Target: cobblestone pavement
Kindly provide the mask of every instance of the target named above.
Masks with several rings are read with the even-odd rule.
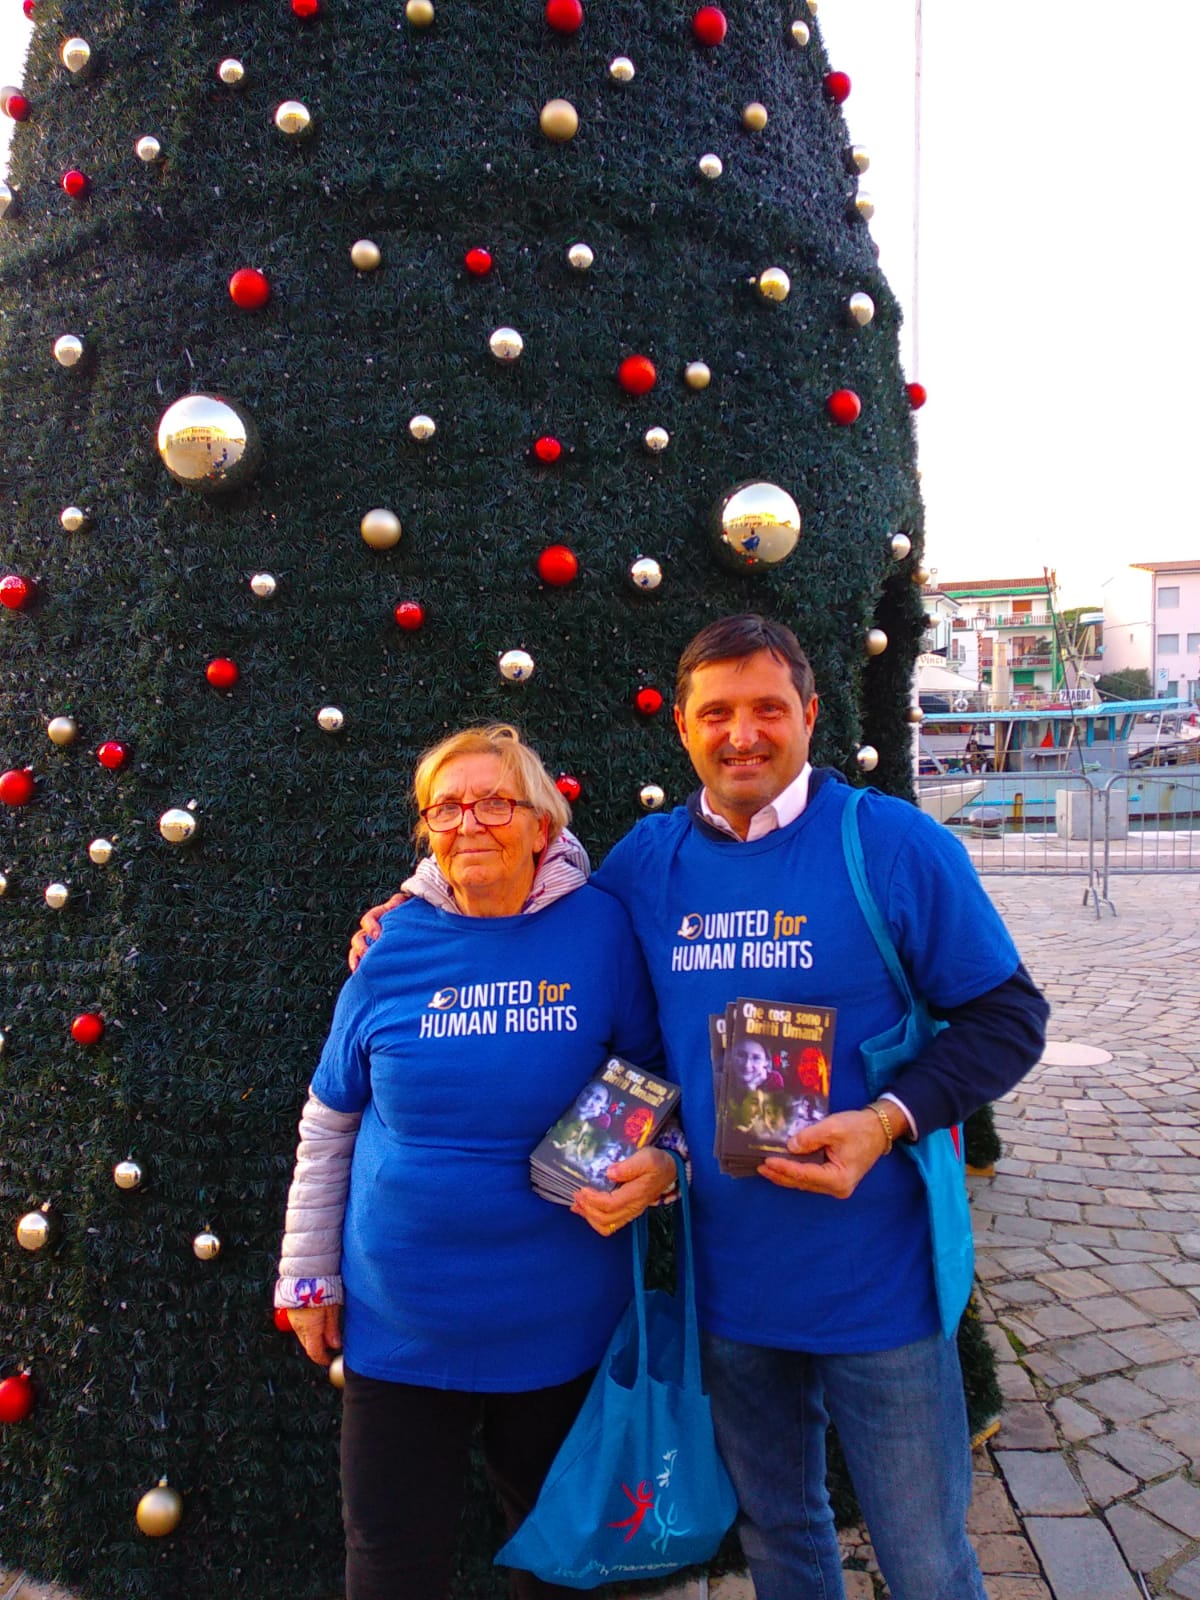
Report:
[[[999,1432],[977,1456],[971,1524],[991,1600],[1144,1600],[1145,1594],[1200,1600],[1200,1009],[1200,880],[1184,876],[1113,878],[1116,916],[1083,907],[1081,880],[1027,876],[984,879],[1036,979],[1054,1003],[1046,1058],[996,1112],[1006,1151],[993,1177],[971,1181],[982,1298],[1007,1403]],[[843,1537],[848,1559],[868,1570],[847,1571],[847,1600],[877,1600],[883,1593],[863,1535],[849,1530]],[[66,1596],[0,1570],[0,1600],[71,1600]],[[753,1600],[749,1580],[736,1574],[712,1583],[711,1600]],[[695,1582],[674,1589],[674,1600],[697,1600]]]

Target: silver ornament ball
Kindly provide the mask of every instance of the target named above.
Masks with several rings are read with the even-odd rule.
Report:
[[[494,358],[502,363],[510,363],[518,360],[523,351],[524,342],[519,332],[514,328],[503,326],[493,331],[489,338],[489,348]]]
[[[268,572],[256,572],[249,578],[249,586],[252,592],[257,598],[264,599],[272,598],[277,590],[277,581],[274,575]]]
[[[0,871],[0,896],[3,896],[7,892],[8,882],[7,876]]]
[[[219,1255],[221,1248],[221,1242],[218,1236],[209,1231],[203,1231],[194,1237],[192,1243],[193,1252],[198,1260],[206,1261],[214,1259]]]
[[[568,263],[573,270],[580,272],[588,271],[594,263],[594,252],[586,243],[579,241],[570,246],[567,255]]]
[[[875,205],[871,196],[864,191],[859,190],[853,201],[853,212],[865,221],[870,221],[875,213]]]
[[[56,361],[61,365],[68,368],[73,367],[82,359],[84,352],[84,343],[77,335],[67,334],[59,337],[53,347],[53,354]]]
[[[88,847],[88,854],[91,861],[97,865],[107,865],[111,859],[114,847],[112,841],[104,837],[97,837],[91,841]]]
[[[847,302],[847,310],[850,320],[860,327],[867,326],[873,320],[876,308],[873,299],[863,291],[856,291],[849,298]]]
[[[749,570],[782,562],[793,552],[801,534],[801,515],[794,499],[778,485],[762,481],[751,481],[732,488],[718,503],[713,513],[712,536],[716,553],[727,564],[738,570]]]
[[[21,1248],[31,1252],[36,1252],[45,1248],[53,1242],[56,1231],[54,1223],[45,1210],[38,1210],[23,1215],[16,1224],[16,1239]]]
[[[905,559],[911,553],[912,545],[910,537],[905,532],[898,532],[891,537],[890,544],[890,550],[894,559],[898,561]]]
[[[856,143],[850,147],[850,162],[855,172],[862,174],[870,168],[870,156],[865,146]]]
[[[327,1374],[328,1380],[331,1385],[339,1390],[344,1389],[345,1384],[344,1369],[344,1357],[339,1353],[331,1359]]]
[[[856,751],[856,761],[860,770],[864,772],[870,772],[875,770],[879,762],[879,754],[876,748],[870,745],[863,745]]]
[[[631,81],[635,75],[635,69],[634,64],[628,56],[617,56],[610,62],[609,69],[610,76],[616,81],[624,83]]]
[[[46,887],[44,894],[44,899],[47,906],[53,910],[60,910],[65,907],[69,899],[69,889],[66,884],[59,882],[53,882]]]
[[[126,1159],[114,1165],[113,1174],[113,1180],[117,1187],[124,1190],[132,1190],[141,1186],[144,1175],[141,1166],[131,1159]]]
[[[182,396],[164,411],[157,429],[157,449],[168,474],[179,483],[206,495],[234,491],[250,484],[262,464],[263,452],[258,430],[248,411],[236,399],[204,392]]]
[[[228,86],[233,87],[238,86],[244,81],[245,71],[242,61],[232,57],[221,60],[217,70],[221,82]]]
[[[64,66],[73,74],[80,74],[88,67],[91,57],[91,48],[87,40],[81,37],[71,37],[63,43],[60,54]]]
[[[647,450],[653,454],[661,453],[666,449],[669,443],[669,433],[659,425],[648,429],[644,436],[644,443]]]
[[[647,592],[655,590],[661,585],[663,573],[660,564],[652,558],[640,557],[631,565],[630,572],[631,581],[636,588]]]
[[[409,430],[412,437],[419,442],[426,442],[435,436],[436,430],[436,424],[432,418],[424,414],[418,414],[411,418],[409,424]]]
[[[528,652],[518,649],[505,651],[499,658],[498,666],[501,676],[507,681],[517,683],[525,682],[533,675],[535,668],[534,660]]]
[[[326,705],[318,711],[316,719],[320,728],[327,733],[337,733],[343,730],[345,723],[345,714],[338,706]]]
[[[796,19],[791,25],[791,37],[799,47],[806,47],[810,41],[811,31],[807,24],[802,19]]]
[[[791,285],[789,275],[781,268],[773,267],[767,269],[759,275],[756,286],[761,297],[779,304],[786,300],[790,292]]]
[[[60,515],[60,521],[63,528],[69,532],[77,532],[83,530],[87,522],[87,517],[83,509],[76,506],[71,505],[64,508]]]
[[[647,784],[640,789],[639,798],[640,802],[645,810],[658,810],[665,804],[665,793],[661,786],[654,784]]]
[[[274,123],[278,130],[288,138],[304,137],[310,133],[312,125],[311,113],[303,103],[297,100],[287,100],[279,105],[274,114]]]
[[[161,145],[158,139],[151,135],[147,135],[139,138],[136,143],[135,150],[139,159],[146,163],[150,163],[158,160],[161,154]]]
[[[710,180],[715,180],[723,174],[723,162],[719,156],[712,152],[701,155],[698,164],[701,175]]]
[[[165,841],[174,845],[186,844],[194,837],[198,826],[198,819],[193,811],[183,808],[171,808],[161,814],[158,824],[160,834]]]

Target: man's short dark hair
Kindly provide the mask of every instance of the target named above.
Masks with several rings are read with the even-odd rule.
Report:
[[[675,704],[682,709],[690,693],[692,673],[699,667],[713,661],[743,659],[764,650],[789,667],[792,679],[803,705],[807,706],[815,694],[815,678],[809,661],[794,633],[783,624],[753,612],[720,619],[705,626],[686,646],[678,662],[675,691]]]

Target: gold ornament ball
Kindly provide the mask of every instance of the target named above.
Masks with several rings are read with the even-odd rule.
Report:
[[[719,156],[711,152],[703,155],[699,160],[698,165],[701,175],[710,180],[715,180],[723,174],[723,162]]]
[[[642,787],[639,794],[639,800],[645,810],[658,810],[665,804],[665,793],[661,786],[654,784],[649,784]]]
[[[344,1369],[344,1360],[342,1355],[338,1354],[332,1358],[327,1373],[328,1380],[331,1385],[339,1390],[344,1389],[345,1384]]]
[[[81,37],[73,37],[66,40],[61,47],[61,58],[65,67],[74,74],[80,74],[88,65],[91,58],[91,49],[89,43]]]
[[[857,291],[849,297],[847,304],[847,310],[850,320],[861,327],[869,325],[875,314],[875,305],[873,299],[866,293],[862,291]]]
[[[180,397],[162,414],[157,431],[157,449],[168,474],[180,484],[206,495],[234,491],[250,484],[262,464],[263,452],[258,430],[248,411],[236,400],[215,394],[195,393]]]
[[[863,745],[856,751],[856,761],[860,770],[864,772],[870,772],[875,770],[879,762],[879,754],[876,748],[870,745]]]
[[[647,430],[644,436],[644,443],[647,450],[654,455],[665,451],[669,443],[669,435],[666,429],[658,425]]]
[[[432,25],[435,15],[434,7],[430,0],[407,0],[405,11],[406,18],[410,25],[417,28],[425,28]]]
[[[658,589],[662,581],[662,570],[660,564],[652,558],[640,557],[630,567],[630,577],[633,585],[640,590],[648,592]]]
[[[410,419],[409,428],[410,433],[415,440],[423,443],[433,438],[436,432],[436,425],[433,419],[427,415],[419,414]]]
[[[811,32],[807,24],[802,19],[796,19],[791,26],[791,35],[795,43],[801,47],[807,46],[810,40]]]
[[[39,1210],[25,1214],[18,1221],[16,1227],[16,1239],[21,1248],[31,1252],[37,1252],[51,1244],[55,1234],[55,1227],[46,1211]]]
[[[53,910],[61,910],[67,903],[69,899],[69,889],[66,884],[59,882],[54,882],[46,886],[44,893],[44,899],[47,906]]]
[[[161,146],[159,140],[153,136],[147,135],[139,138],[135,146],[135,151],[140,160],[146,163],[157,161],[161,154]]]
[[[687,386],[693,390],[698,391],[705,389],[710,385],[712,375],[709,367],[704,362],[695,361],[688,364],[685,369],[684,375]]]
[[[625,56],[616,56],[609,65],[610,76],[615,80],[624,83],[631,81],[635,75],[635,68],[631,59]]]
[[[759,275],[757,282],[758,293],[765,299],[780,303],[786,300],[790,292],[790,278],[783,269],[773,267],[767,269]]]
[[[132,1190],[141,1186],[144,1176],[142,1168],[137,1162],[127,1158],[116,1164],[113,1169],[113,1180],[117,1187],[123,1190]]]
[[[854,212],[865,221],[870,221],[875,213],[875,204],[870,195],[863,191],[859,191],[856,195],[853,204]]]
[[[345,722],[344,712],[337,706],[328,705],[323,707],[318,711],[316,719],[320,728],[327,733],[337,733],[343,730]]]
[[[886,651],[889,641],[885,631],[878,628],[873,628],[867,631],[865,642],[865,649],[868,656],[877,657]]]
[[[905,532],[898,532],[892,536],[890,543],[890,550],[894,559],[898,561],[905,559],[911,553],[912,545],[910,537]]]
[[[870,168],[870,156],[865,146],[856,144],[851,146],[850,153],[850,159],[853,169],[859,174],[865,173]]]
[[[361,538],[374,550],[384,550],[392,548],[400,541],[402,530],[400,520],[396,514],[387,508],[376,508],[367,512],[361,520],[360,527]]]
[[[97,837],[91,841],[88,847],[88,854],[91,861],[98,865],[107,865],[111,859],[114,847],[112,841],[104,837]]]
[[[364,238],[355,241],[350,250],[350,255],[353,266],[361,272],[375,271],[381,264],[381,250],[373,240]]]
[[[189,842],[195,834],[198,826],[198,819],[193,811],[183,808],[171,808],[161,814],[158,823],[160,834],[165,841],[175,846]]]
[[[790,494],[775,484],[763,481],[751,481],[734,487],[718,503],[714,510],[712,532],[716,553],[726,564],[743,571],[780,563],[790,556],[801,535],[801,516],[796,503]]]
[[[742,123],[747,130],[756,132],[764,129],[768,121],[768,113],[764,105],[760,102],[755,101],[747,104],[742,110]]]
[[[77,532],[83,530],[87,522],[86,513],[79,507],[72,505],[64,508],[60,515],[60,521],[63,528],[69,532]]]
[[[84,351],[83,341],[77,335],[67,334],[59,337],[53,347],[54,358],[61,365],[68,368],[75,366],[82,358]]]
[[[71,716],[59,716],[52,719],[47,726],[47,734],[51,742],[57,746],[63,747],[72,743],[76,737],[78,731],[76,721]]]
[[[515,649],[504,652],[499,659],[498,666],[501,676],[510,682],[519,683],[527,681],[534,674],[535,664],[531,655],[523,650]]]
[[[919,564],[912,570],[912,581],[917,585],[924,588],[931,580],[932,574],[929,568],[923,564]]]
[[[919,705],[909,706],[907,714],[907,720],[910,724],[919,725],[925,720],[925,713]]]
[[[287,137],[294,138],[306,136],[311,130],[312,124],[311,113],[303,103],[297,100],[286,100],[279,105],[274,114],[274,121],[277,129]]]
[[[546,137],[553,142],[565,143],[573,139],[579,128],[579,119],[578,114],[573,105],[565,99],[555,98],[547,102],[541,110],[539,119],[541,130]]]
[[[230,87],[237,87],[243,82],[245,75],[245,70],[242,62],[235,58],[224,58],[218,66],[218,75],[222,83]]]
[[[807,0],[808,9],[811,15],[817,15],[819,6],[819,0]]]
[[[209,1231],[203,1231],[194,1237],[192,1243],[193,1252],[200,1261],[207,1261],[215,1259],[219,1255],[221,1248],[221,1241],[215,1234]]]
[[[277,581],[273,574],[266,572],[255,572],[249,580],[249,586],[253,594],[259,599],[271,599],[277,591]]]
[[[573,270],[581,272],[589,271],[594,261],[594,252],[585,242],[578,242],[569,247],[567,260]]]
[[[489,338],[489,348],[494,358],[502,363],[510,363],[520,359],[524,346],[523,338],[515,328],[503,326],[494,330]]]
[[[141,1496],[136,1509],[137,1526],[143,1533],[151,1537],[163,1537],[173,1532],[179,1525],[183,1512],[183,1501],[178,1492],[169,1487],[164,1477],[158,1485]]]

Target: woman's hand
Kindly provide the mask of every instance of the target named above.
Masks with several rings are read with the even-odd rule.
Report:
[[[636,1218],[671,1189],[676,1180],[677,1168],[673,1158],[667,1151],[650,1145],[630,1157],[609,1167],[605,1175],[619,1184],[618,1190],[610,1192],[584,1187],[577,1192],[570,1209],[585,1219],[594,1230],[603,1235],[610,1235]]]
[[[334,1353],[341,1350],[340,1305],[331,1303],[327,1305],[290,1308],[288,1312],[289,1323],[309,1358],[318,1365],[329,1367]]]
[[[351,973],[355,971],[358,964],[370,946],[379,936],[382,930],[380,920],[384,914],[405,902],[408,897],[402,893],[396,893],[381,905],[375,906],[366,911],[361,919],[359,928],[352,937],[349,950],[348,962]]]

